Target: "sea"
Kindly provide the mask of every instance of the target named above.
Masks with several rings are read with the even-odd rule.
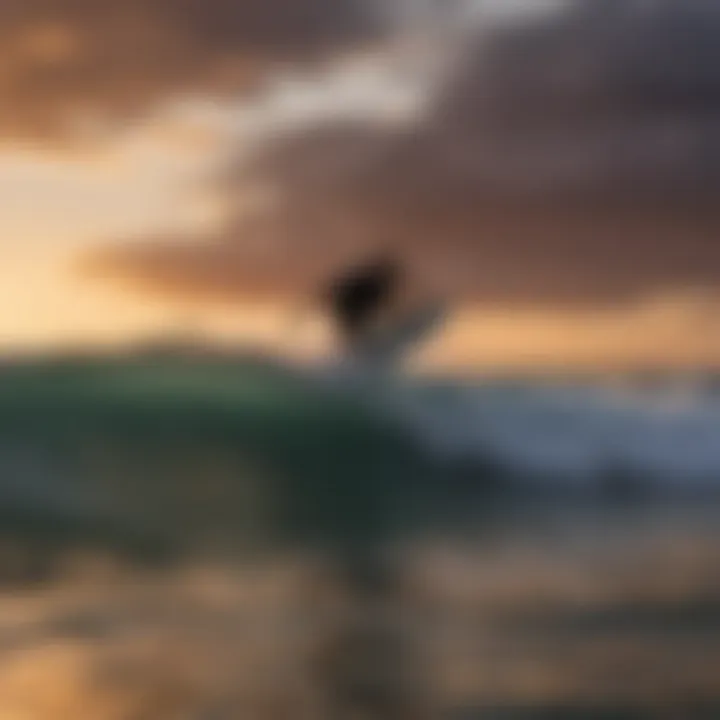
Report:
[[[651,380],[614,375],[518,377],[359,373],[327,366],[302,367],[264,356],[137,355],[7,360],[0,368],[0,717],[208,717],[321,717],[292,664],[309,621],[288,625],[317,581],[316,568],[367,551],[392,553],[407,588],[396,610],[420,640],[428,666],[416,693],[431,692],[439,717],[517,720],[614,718],[699,720],[720,718],[720,397],[711,376],[653,375]],[[132,696],[138,714],[113,715]]]

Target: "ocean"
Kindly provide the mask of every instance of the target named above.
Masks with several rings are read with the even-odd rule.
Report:
[[[631,388],[603,380],[394,377],[358,377],[252,359],[126,357],[5,362],[0,379],[0,716],[124,718],[278,717],[277,703],[310,719],[322,716],[316,705],[330,674],[299,682],[303,642],[321,636],[334,611],[309,598],[322,585],[322,563],[380,549],[391,552],[404,589],[395,604],[396,625],[409,625],[426,661],[424,678],[410,687],[438,709],[433,716],[533,720],[537,718],[720,718],[720,399],[710,387],[670,382]],[[130,696],[138,703],[137,715],[117,713]],[[48,695],[51,676],[66,690]]]

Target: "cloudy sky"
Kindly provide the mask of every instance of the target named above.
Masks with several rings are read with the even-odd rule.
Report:
[[[116,342],[190,324],[217,336],[275,342],[287,331],[288,313],[328,272],[379,247],[394,247],[410,267],[415,291],[449,294],[458,312],[430,355],[444,362],[467,364],[720,361],[720,326],[715,299],[720,267],[720,6],[710,0],[127,0],[7,0],[0,9],[0,290],[6,311],[0,319],[0,340],[7,346]]]

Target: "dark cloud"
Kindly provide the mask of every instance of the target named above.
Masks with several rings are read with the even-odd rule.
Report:
[[[720,51],[720,6],[703,0],[659,0],[652,2],[592,0],[561,14],[500,30],[476,44],[462,69],[442,91],[430,116],[420,125],[401,132],[363,124],[321,128],[275,143],[227,185],[238,194],[249,181],[267,183],[278,189],[278,203],[253,218],[239,217],[216,239],[192,250],[161,242],[103,255],[105,268],[185,292],[242,292],[261,276],[264,284],[287,288],[308,285],[333,264],[377,243],[394,242],[421,274],[447,277],[454,291],[482,298],[556,302],[615,301],[670,288],[714,284],[720,279]]]
[[[0,129],[5,135],[52,134],[72,128],[85,114],[113,120],[126,118],[156,102],[176,94],[233,91],[250,86],[280,64],[311,60],[366,39],[379,29],[378,17],[372,12],[372,0],[4,0],[0,5]]]

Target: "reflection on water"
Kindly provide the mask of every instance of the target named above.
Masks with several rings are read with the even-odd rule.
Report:
[[[550,523],[541,531],[506,532],[480,540],[430,539],[402,548],[403,587],[388,617],[423,653],[422,682],[413,687],[433,716],[533,718],[643,717],[712,718],[720,707],[720,547],[717,517],[660,513],[637,524],[630,514],[609,524],[605,537],[572,524]],[[192,564],[169,571],[141,573],[86,559],[65,570],[66,576],[40,588],[7,590],[0,598],[0,716],[33,718],[324,717],[339,659],[318,666],[318,650],[335,630],[342,606],[314,557],[267,557],[252,564]]]

